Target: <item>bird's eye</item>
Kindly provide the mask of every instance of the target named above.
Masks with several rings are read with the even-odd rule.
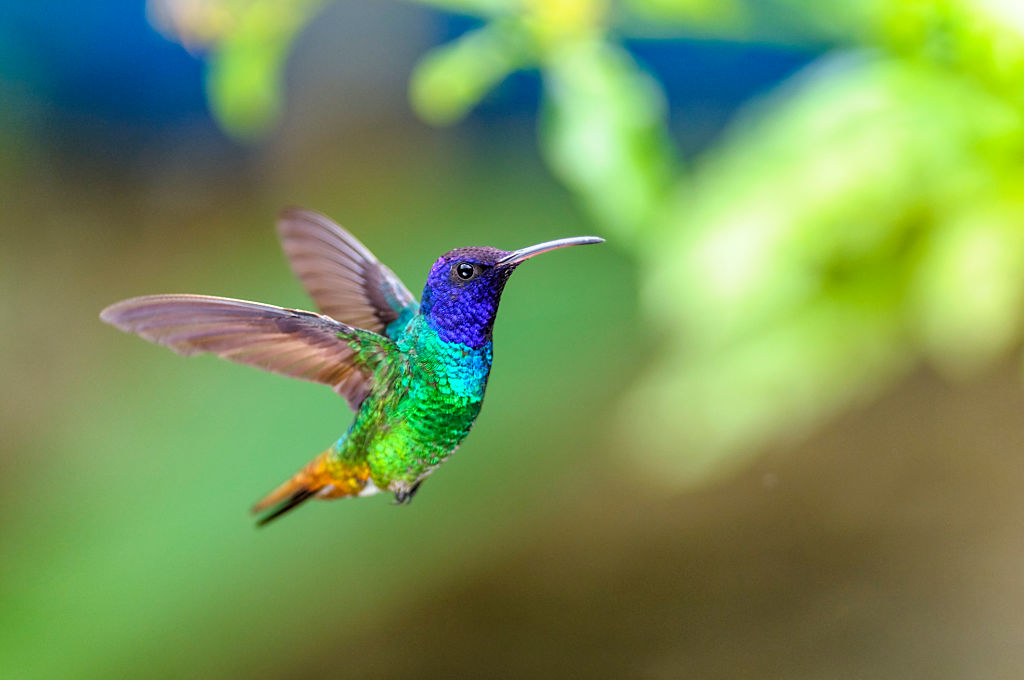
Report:
[[[462,281],[467,281],[474,278],[478,270],[472,264],[465,262],[461,262],[454,266],[454,272]]]

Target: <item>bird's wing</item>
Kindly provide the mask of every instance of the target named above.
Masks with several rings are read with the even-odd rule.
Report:
[[[275,373],[329,385],[345,398],[352,409],[356,411],[373,386],[375,369],[385,357],[391,341],[372,332],[354,328],[323,315],[253,302],[208,296],[179,294],[143,296],[122,301],[105,308],[100,316],[103,321],[155,343],[165,345],[181,355],[211,353],[234,362],[250,365]]]
[[[388,335],[388,327],[396,321],[409,319],[418,309],[418,304],[399,278],[385,266],[358,240],[326,216],[306,209],[291,207],[281,211],[278,222],[278,232],[285,252],[295,274],[300,279],[321,312],[353,326]]]

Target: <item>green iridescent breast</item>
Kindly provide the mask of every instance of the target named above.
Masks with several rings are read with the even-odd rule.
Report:
[[[480,411],[492,359],[491,343],[476,349],[461,344],[443,342],[434,331],[418,316],[396,340],[398,351],[389,366],[388,387],[373,395],[364,402],[353,428],[342,445],[352,454],[363,454],[369,462],[375,485],[385,489],[393,482],[412,484],[427,474],[449,456],[467,434]]]

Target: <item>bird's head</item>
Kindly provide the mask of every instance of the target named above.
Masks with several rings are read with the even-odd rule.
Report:
[[[421,312],[445,342],[457,342],[477,349],[490,341],[493,324],[502,292],[509,277],[522,262],[539,254],[563,247],[604,242],[600,237],[584,236],[549,241],[513,251],[505,251],[489,247],[471,247],[452,250],[441,256],[432,267],[422,294]]]

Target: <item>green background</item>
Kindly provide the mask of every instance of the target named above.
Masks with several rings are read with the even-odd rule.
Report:
[[[217,129],[204,114],[174,119],[157,137],[135,136],[149,124],[85,110],[50,119],[55,94],[30,88],[32,68],[11,58],[0,76],[0,221],[0,365],[5,385],[0,424],[0,676],[15,678],[201,677],[1016,678],[1024,667],[1024,481],[1020,335],[1024,30],[1020,12],[983,3],[905,1],[830,13],[803,2],[443,3],[474,15],[466,57],[443,52],[467,39],[430,33],[441,11],[397,3],[362,14],[315,2],[282,3],[295,17],[253,20],[204,44],[200,52]],[[495,361],[485,407],[470,438],[405,508],[382,497],[313,504],[260,531],[246,509],[345,431],[352,415],[332,391],[204,357],[187,360],[100,323],[98,310],[119,299],[148,293],[196,292],[309,307],[274,238],[273,216],[288,203],[317,209],[348,227],[417,293],[434,258],[452,247],[484,244],[509,249],[552,238],[598,232],[607,244],[544,255],[519,269],[507,287],[495,331]],[[802,50],[809,67],[734,106],[718,129],[659,89],[675,62],[650,70],[621,46],[637,37]],[[518,66],[541,73],[538,102],[493,85]],[[718,64],[721,90],[746,66]],[[240,16],[262,3],[222,3]]]

